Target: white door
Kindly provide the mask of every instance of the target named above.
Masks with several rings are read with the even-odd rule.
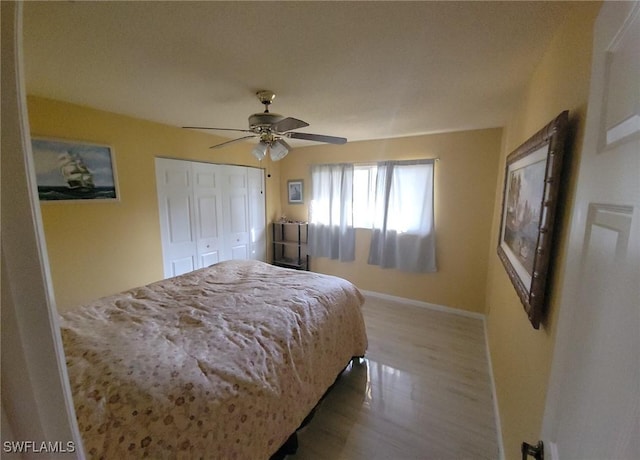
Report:
[[[249,198],[248,175],[246,167],[232,166],[224,166],[224,179],[225,181],[223,193],[224,200],[223,209],[223,219],[225,239],[225,251],[229,259],[237,260],[240,259],[249,259],[251,251],[250,238]]]
[[[547,398],[542,434],[548,457],[556,460],[583,459],[640,459],[640,4],[636,2],[604,2],[595,27],[591,90],[573,220],[571,224],[567,264],[552,372]]]
[[[257,260],[266,261],[266,218],[264,182],[264,170],[256,168],[248,168],[249,198],[250,234],[251,251],[250,258]]]
[[[222,189],[220,184],[223,180],[220,166],[206,163],[197,163],[193,162],[193,171],[196,237],[197,268],[207,267],[226,259],[223,252],[224,246],[223,235]]]
[[[185,161],[156,158],[156,174],[163,257],[164,274],[165,278],[176,276],[193,270],[198,267],[196,231],[193,225],[196,221],[194,213],[193,194],[193,177],[191,163]]]
[[[228,259],[266,259],[266,244],[265,203],[263,170],[239,166],[219,165],[181,160],[164,159],[158,158],[155,162],[163,254],[164,277],[172,277]]]

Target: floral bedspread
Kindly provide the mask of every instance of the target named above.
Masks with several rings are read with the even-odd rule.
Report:
[[[363,297],[351,283],[336,277],[285,269],[254,261],[230,261],[102,299],[61,316],[61,329],[76,412],[87,457],[104,459],[153,458],[267,459],[286,441],[332,383],[351,357],[365,355],[367,341],[361,309]]]

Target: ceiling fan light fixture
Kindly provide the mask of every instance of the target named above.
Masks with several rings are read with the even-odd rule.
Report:
[[[283,139],[278,139],[271,145],[270,152],[270,156],[273,161],[277,161],[285,157],[288,153],[291,148]]]
[[[255,113],[249,117],[249,129],[216,128],[212,127],[187,126],[183,128],[229,131],[235,131],[249,134],[242,137],[230,140],[211,146],[212,149],[219,148],[250,138],[259,138],[259,143],[252,151],[252,155],[261,162],[269,153],[272,161],[277,161],[285,157],[292,148],[282,139],[285,138],[326,143],[339,145],[347,142],[346,138],[293,131],[310,125],[306,122],[295,118],[284,116],[269,112],[269,106],[276,96],[274,92],[267,90],[261,90],[255,94],[266,109],[261,113]]]
[[[269,149],[269,145],[266,143],[262,141],[260,141],[252,151],[252,155],[259,161],[261,161],[265,158],[266,154]]]

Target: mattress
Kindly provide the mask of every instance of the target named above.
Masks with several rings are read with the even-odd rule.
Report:
[[[361,312],[363,296],[350,282],[336,277],[275,267],[258,261],[226,261],[210,267],[104,298],[61,316],[61,330],[76,413],[85,451],[90,458],[185,458],[254,459],[269,458],[298,427],[352,357],[365,355],[367,339]]]

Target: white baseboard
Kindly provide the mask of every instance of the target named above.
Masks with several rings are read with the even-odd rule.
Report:
[[[492,396],[494,411],[494,418],[496,426],[499,455],[500,460],[505,460],[505,452],[502,434],[501,421],[497,396],[496,387],[489,344],[487,326],[486,320],[483,319],[484,329],[485,345],[488,363],[490,381],[492,392]]]
[[[387,300],[428,309],[443,312],[484,320],[485,316],[484,314],[454,308],[406,298],[391,295],[372,291],[360,290],[364,295],[385,300]]]

